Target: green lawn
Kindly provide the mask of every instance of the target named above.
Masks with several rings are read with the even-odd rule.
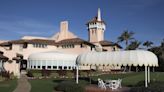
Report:
[[[122,85],[127,86],[131,85],[135,85],[140,81],[144,81],[145,77],[145,73],[143,72],[140,72],[136,73],[132,73],[118,74],[109,74],[93,77],[91,78],[94,80],[98,80],[96,79],[100,78],[104,80],[113,79],[118,79],[118,78],[122,79]],[[150,73],[151,75],[150,74],[151,81],[164,81],[164,72],[152,72]]]
[[[31,92],[52,92],[53,91],[53,87],[58,84],[54,82],[53,83],[53,79],[37,79],[33,80],[29,80],[29,82],[30,82],[32,87]]]
[[[0,92],[11,92],[16,88],[17,84],[17,80],[15,79],[13,80],[9,80],[1,82],[0,83]]]
[[[133,73],[117,74],[107,74],[99,76],[93,77],[90,78],[93,80],[92,83],[96,83],[97,79],[100,78],[104,80],[111,79],[116,79],[121,78],[122,80],[122,85],[125,86],[129,86],[137,84],[140,81],[144,81],[144,72],[141,72],[137,73]],[[59,83],[64,80],[68,80],[76,82],[75,81],[74,79],[36,79],[34,80],[29,80],[29,83],[30,81],[32,87],[31,92],[52,92],[54,87],[55,86]],[[155,81],[164,81],[164,72],[156,72],[152,73],[151,71],[151,82],[152,80]],[[85,78],[83,78],[79,80],[79,84],[83,86],[85,86],[89,84],[89,82],[90,84],[89,79]]]
[[[62,81],[66,80],[70,81],[74,81],[75,83],[75,80],[73,79],[36,79],[34,80],[29,80],[29,82],[30,82],[32,87],[31,92],[52,92],[53,91],[55,86],[58,86],[56,85]],[[88,84],[89,84],[89,82],[82,80],[80,80],[80,85],[84,86]]]

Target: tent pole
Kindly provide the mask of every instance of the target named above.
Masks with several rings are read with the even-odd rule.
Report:
[[[148,84],[147,86],[147,66],[145,66],[145,86],[147,89]]]
[[[150,67],[148,65],[148,83],[150,83]]]
[[[77,72],[79,72],[78,65],[76,67],[76,84],[78,84],[78,77],[79,73]]]

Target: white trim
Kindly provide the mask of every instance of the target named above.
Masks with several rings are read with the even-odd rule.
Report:
[[[148,83],[150,83],[150,67],[148,65]]]
[[[78,79],[79,75],[79,69],[78,68],[79,66],[77,64],[76,69],[76,82],[78,85],[79,81]]]
[[[147,73],[147,66],[145,66],[145,87],[147,88],[148,87],[147,78],[148,78]]]

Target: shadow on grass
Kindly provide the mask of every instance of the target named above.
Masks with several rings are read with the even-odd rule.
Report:
[[[79,81],[84,81],[90,84],[96,84],[97,86],[98,81],[93,80],[91,77],[79,77]],[[68,79],[62,78],[64,79],[57,79],[53,80],[53,82],[58,84],[59,83],[63,82],[64,81],[72,81],[76,82],[76,78]]]
[[[83,80],[86,81],[91,84],[97,84],[99,82],[94,80],[90,77],[79,77],[79,80]]]

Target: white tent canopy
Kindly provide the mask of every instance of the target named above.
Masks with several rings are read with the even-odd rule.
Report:
[[[76,61],[77,55],[64,53],[58,52],[41,52],[39,53],[35,53],[30,55],[28,59],[28,68],[31,69],[43,69],[43,68],[51,70],[57,70],[61,67],[63,69],[69,70],[75,67],[76,63]]]
[[[147,51],[136,50],[133,50],[129,51],[121,51],[105,52],[94,52],[84,53],[78,56],[77,60],[77,64],[80,65],[105,65],[103,66],[113,65],[118,66],[116,65],[122,66],[120,65],[127,66],[125,65],[133,66],[131,65],[136,66],[158,66],[158,60],[156,56],[156,55],[151,52]]]
[[[78,84],[78,66],[83,65],[90,65],[90,66],[94,65],[99,66],[103,65],[104,66],[113,65],[118,66],[116,65],[123,66],[121,65],[126,66],[143,66],[144,64],[145,68],[145,87],[147,87],[147,82],[150,82],[150,68],[148,67],[153,66],[158,66],[158,60],[155,54],[152,53],[152,52],[140,50],[132,50],[128,51],[121,51],[105,52],[94,52],[84,53],[78,56],[77,59],[76,63],[77,65],[77,72],[76,81]]]

